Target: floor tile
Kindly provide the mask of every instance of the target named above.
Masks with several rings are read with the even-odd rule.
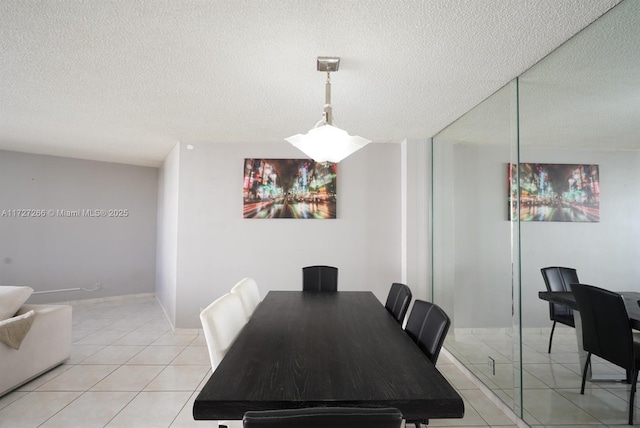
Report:
[[[135,345],[129,345],[117,346],[113,345],[104,348],[81,361],[81,364],[123,364],[125,363],[144,349],[145,349],[145,346]]]
[[[155,331],[163,331],[165,332],[170,330],[170,326],[168,322],[164,319],[154,319],[156,320],[151,320],[145,323],[138,328],[138,330],[142,330],[144,331],[148,330]]]
[[[572,371],[561,365],[548,363],[543,364],[527,364],[524,370],[545,384],[548,388],[572,388],[581,383],[581,377]]]
[[[206,340],[201,330],[200,332],[194,340],[190,345],[193,346],[207,346]]]
[[[75,344],[88,345],[109,345],[119,339],[123,336],[127,334],[126,331],[118,331],[100,330],[91,333],[79,340],[74,342]]]
[[[43,428],[60,428],[79,427],[86,428],[101,428],[105,426],[136,396],[137,392],[86,392],[40,426]]]
[[[173,421],[191,396],[192,392],[141,392],[105,427],[112,428],[151,428],[166,427],[170,426]]]
[[[547,426],[551,426],[555,424],[575,424],[582,425],[599,424],[598,420],[556,391],[551,389],[525,389],[523,399],[526,404],[527,411],[531,413],[538,421]]]
[[[40,392],[36,391],[27,394],[0,410],[0,426],[10,428],[28,428],[37,427],[53,416],[81,395],[83,392]]]
[[[93,330],[73,330],[72,333],[72,342],[75,343],[79,340],[89,335],[95,331]]]
[[[81,321],[73,326],[74,329],[79,330],[93,330],[91,331],[101,330],[116,322],[118,320],[111,318],[89,318]]]
[[[160,365],[169,365],[187,346],[149,346],[128,361],[127,364],[136,364],[151,365],[155,364]]]
[[[119,367],[91,388],[92,391],[141,391],[156,377],[163,371],[164,367],[160,365],[124,365]]]
[[[154,342],[160,337],[165,334],[165,331],[141,330],[134,330],[136,331],[129,332],[119,338],[112,343],[114,345],[149,345]]]
[[[0,398],[0,409],[1,409],[7,406],[15,401],[19,399],[28,393],[28,391],[13,391],[1,397]]]
[[[86,391],[99,382],[112,372],[117,369],[117,366],[111,365],[75,365],[54,378],[46,382],[37,388],[38,391]]]
[[[627,424],[628,420],[628,400],[623,399],[604,389],[598,388],[586,389],[584,395],[580,394],[580,388],[569,390],[559,390],[558,392],[585,411],[593,415],[597,415],[597,419],[601,422],[608,425],[620,425]]]
[[[171,364],[176,365],[203,365],[210,366],[211,362],[209,357],[208,350],[206,346],[188,346],[173,360]]]
[[[117,321],[107,327],[111,330],[121,330],[130,331],[134,330],[147,323],[148,321],[144,319],[136,318],[124,318]]]
[[[175,365],[169,365],[143,389],[146,391],[194,391],[207,374],[209,370],[209,366],[197,366]]]
[[[189,345],[196,339],[197,335],[175,334],[169,331],[165,333],[153,342],[152,345],[156,346],[160,345],[169,346],[171,345],[176,346],[185,345]]]
[[[71,353],[71,357],[65,363],[70,365],[79,363],[83,361],[87,358],[99,351],[105,348],[106,345],[82,345],[77,343],[73,343]]]
[[[197,386],[195,391],[198,392],[200,392],[204,387],[206,383],[209,379],[211,377],[212,371],[210,368],[209,369],[205,376],[198,386]]]

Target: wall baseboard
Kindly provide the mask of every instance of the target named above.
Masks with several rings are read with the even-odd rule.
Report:
[[[126,301],[130,300],[143,299],[156,298],[156,294],[152,292],[150,293],[144,293],[125,295],[105,297],[98,298],[84,299],[73,300],[56,302],[51,304],[66,304],[75,306],[92,304],[110,302]]]

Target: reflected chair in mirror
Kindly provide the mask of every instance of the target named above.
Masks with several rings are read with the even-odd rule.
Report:
[[[578,278],[576,269],[564,267],[553,266],[542,268],[541,271],[546,287],[547,291],[552,292],[565,291],[571,291],[571,284],[580,282]],[[574,317],[572,309],[564,305],[556,304],[549,302],[549,311],[550,319],[553,323],[549,339],[548,352],[551,353],[552,342],[555,329],[556,323],[560,323],[570,327],[575,327]]]
[[[632,374],[629,401],[629,410],[628,421],[629,425],[633,425],[634,400],[640,362],[640,343],[634,341],[630,322],[623,298],[620,294],[594,286],[583,284],[572,284],[572,289],[580,314],[582,328],[583,348],[588,353],[582,376],[581,394],[584,394],[585,384],[592,355],[595,355],[625,369]]]
[[[403,416],[400,411],[394,408],[322,407],[311,408],[289,409],[258,411],[246,411],[243,421],[244,428],[374,428],[401,428]]]
[[[324,291],[333,292],[337,291],[338,281],[338,268],[330,266],[318,265],[314,266],[303,267],[302,271],[303,275],[303,291]]]
[[[231,293],[238,295],[240,297],[247,319],[252,316],[253,312],[260,302],[261,298],[258,286],[254,279],[247,277],[241,280],[231,288]]]
[[[247,319],[239,296],[232,293],[227,293],[213,302],[199,314],[204,333],[209,353],[212,370],[215,370],[218,365],[235,339],[246,323]]]
[[[398,323],[402,325],[412,297],[411,289],[407,285],[399,283],[393,283],[391,287],[384,307],[391,313]]]

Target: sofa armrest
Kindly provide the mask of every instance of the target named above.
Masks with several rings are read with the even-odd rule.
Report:
[[[54,305],[46,304],[38,305],[24,304],[16,315],[23,314],[31,310],[35,311],[36,315],[30,330],[24,339],[18,351],[0,343],[0,392],[0,396],[12,390],[65,361],[71,354],[72,330],[72,307],[68,305]]]

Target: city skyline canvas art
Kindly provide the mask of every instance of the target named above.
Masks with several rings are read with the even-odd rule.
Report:
[[[248,158],[244,160],[243,199],[243,218],[262,219],[284,218],[297,219],[335,219],[337,202],[336,186],[337,164],[328,162],[324,163],[318,163],[311,159],[270,159]]]

